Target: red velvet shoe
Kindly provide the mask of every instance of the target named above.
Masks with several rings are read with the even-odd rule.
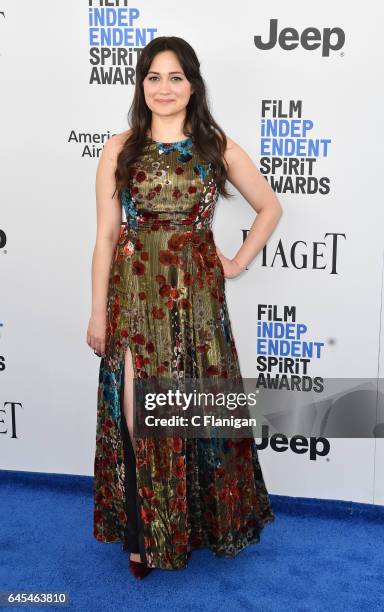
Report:
[[[140,562],[129,559],[129,567],[131,572],[134,576],[134,577],[138,579],[142,579],[146,577],[152,570],[154,568],[148,567],[146,562]]]

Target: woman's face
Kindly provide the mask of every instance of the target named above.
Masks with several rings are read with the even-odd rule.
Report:
[[[178,113],[187,106],[190,96],[193,92],[190,83],[187,79],[176,55],[173,51],[166,50],[159,53],[154,57],[147,74],[143,81],[144,94],[147,105],[152,112],[161,116],[169,116]]]

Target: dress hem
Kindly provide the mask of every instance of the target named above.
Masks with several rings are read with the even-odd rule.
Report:
[[[216,557],[222,559],[233,559],[243,550],[249,546],[255,544],[259,544],[261,541],[261,533],[268,524],[274,523],[276,517],[274,514],[270,514],[264,519],[253,537],[246,541],[243,545],[238,548],[236,548],[233,554],[224,554],[215,550],[214,546],[210,546],[205,543],[199,546],[189,548],[184,554],[186,559],[189,552],[191,553],[196,550],[202,550],[204,549],[211,550]],[[184,565],[154,565],[155,560],[151,562],[147,560],[147,566],[156,569],[171,570],[186,569],[188,566],[188,561],[187,559]],[[111,544],[121,543],[124,552],[132,552],[125,548],[125,541],[124,537],[118,537],[114,540],[104,539],[102,537],[94,535],[96,540],[103,543],[113,543]]]

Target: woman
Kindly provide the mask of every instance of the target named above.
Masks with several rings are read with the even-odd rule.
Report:
[[[274,193],[246,153],[222,131],[209,112],[204,84],[195,52],[187,42],[177,37],[158,37],[144,48],[137,64],[135,93],[130,112],[131,129],[109,139],[103,149],[96,174],[97,234],[92,263],[92,312],[87,332],[87,343],[101,359],[99,379],[94,488],[94,537],[102,542],[121,542],[130,553],[130,568],[135,577],[144,577],[153,568],[174,569],[185,568],[192,549],[208,547],[219,556],[232,557],[249,544],[259,542],[262,527],[275,519],[258,460],[254,438],[213,440],[181,437],[137,437],[133,431],[134,379],[143,381],[162,376],[173,380],[210,378],[229,379],[242,378],[225,298],[225,279],[240,275],[266,243],[283,211]],[[234,258],[226,258],[216,247],[211,227],[217,196],[230,197],[224,186],[228,178],[258,213],[245,241]],[[128,223],[121,225],[121,208],[123,207]]]

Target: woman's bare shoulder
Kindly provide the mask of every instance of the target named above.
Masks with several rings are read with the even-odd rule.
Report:
[[[226,141],[226,145],[223,157],[228,169],[238,158],[241,153],[241,148],[233,139],[229,137],[227,133],[225,133]]]
[[[226,134],[226,138],[227,142],[226,151],[227,154],[232,155],[237,153],[240,147],[239,146],[235,141]]]
[[[127,139],[131,133],[132,129],[130,129],[123,132],[116,134],[110,137],[105,143],[103,148],[103,152],[104,156],[108,157],[111,161],[115,162],[117,157],[125,143]]]
[[[227,142],[227,146],[224,155],[225,159],[229,166],[232,166],[243,163],[250,160],[248,153],[235,141],[226,134]]]
[[[126,142],[130,135],[131,135],[132,131],[133,130],[129,129],[123,132],[116,134],[112,137],[114,138],[116,143],[121,146]]]
[[[129,129],[125,131],[120,133],[115,134],[109,139],[108,143],[110,143],[110,147],[111,149],[120,150],[123,146],[129,137],[132,131],[133,130]]]

